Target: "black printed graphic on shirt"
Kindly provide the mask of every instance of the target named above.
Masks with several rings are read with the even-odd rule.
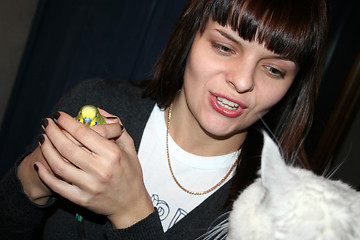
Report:
[[[157,208],[161,222],[170,217],[171,217],[171,220],[169,225],[167,229],[169,229],[175,225],[178,222],[187,215],[187,213],[184,209],[180,208],[179,208],[174,212],[176,213],[171,212],[171,210],[169,206],[166,201],[160,199],[158,194],[153,194],[151,198],[154,206],[155,207]]]
[[[168,229],[169,229],[182,219],[184,217],[187,215],[187,212],[184,210],[180,208],[178,208],[173,218],[172,219],[172,220],[169,225]]]
[[[161,221],[162,221],[168,217],[170,210],[170,208],[166,202],[162,200],[160,200],[158,195],[157,194],[153,194],[151,198],[153,203],[153,206],[157,208],[159,215]]]

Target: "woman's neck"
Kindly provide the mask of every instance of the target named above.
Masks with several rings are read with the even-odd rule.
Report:
[[[239,150],[246,136],[246,132],[224,137],[214,136],[205,131],[191,113],[185,101],[181,101],[179,95],[172,104],[172,113],[169,133],[175,142],[184,150],[193,154],[201,156],[218,156],[228,154]],[[169,106],[165,112],[165,122],[168,123],[168,118]]]

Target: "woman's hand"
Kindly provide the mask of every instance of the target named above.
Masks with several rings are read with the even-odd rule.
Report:
[[[23,190],[28,197],[31,201],[37,204],[42,205],[46,204],[51,196],[52,196],[52,192],[40,179],[34,168],[34,162],[41,162],[45,168],[47,168],[50,173],[51,170],[43,156],[39,145],[33,152],[23,159],[22,163],[18,166],[17,173],[18,177],[22,184]]]
[[[42,205],[46,204],[53,193],[41,180],[38,175],[35,169],[37,169],[37,165],[33,165],[37,162],[40,162],[47,168],[49,172],[53,172],[49,166],[44,158],[39,145],[35,150],[23,159],[19,166],[17,170],[17,174],[22,184],[24,192],[29,198],[33,202],[37,204]],[[118,118],[112,115],[101,109],[99,109],[101,115],[106,118],[107,123],[118,123],[120,122]],[[42,124],[43,129],[45,129],[48,123],[48,119],[43,119]],[[95,126],[93,130],[97,131],[100,135],[102,129]],[[78,143],[77,141],[64,131],[64,134],[71,138],[74,142]],[[43,138],[38,139],[42,140]]]
[[[120,120],[116,118],[115,122],[104,125],[97,125],[91,128],[78,122],[66,113],[60,112],[53,115],[57,122],[47,118],[47,123],[44,129],[45,133],[41,141],[41,152],[47,162],[41,161],[36,162],[39,177],[50,189],[73,202],[99,214],[107,216],[116,228],[124,228],[130,226],[144,218],[154,211],[151,200],[144,186],[141,169],[132,139],[122,127]]]

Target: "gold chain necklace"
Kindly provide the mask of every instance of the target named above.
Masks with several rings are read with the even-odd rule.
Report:
[[[170,125],[171,116],[172,112],[172,102],[169,107],[169,109],[167,121],[166,143],[166,147],[168,163],[169,167],[172,177],[175,182],[181,189],[187,193],[194,195],[203,195],[208,193],[212,191],[222,184],[229,176],[237,164],[238,160],[238,157],[236,160],[229,171],[227,173],[216,185],[204,191],[197,192],[193,191],[191,191],[182,186],[177,179],[174,174],[171,164],[169,152],[168,140]]]

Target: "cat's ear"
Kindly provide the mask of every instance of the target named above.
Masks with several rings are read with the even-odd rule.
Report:
[[[287,183],[292,182],[290,180],[294,177],[287,166],[283,158],[277,145],[269,136],[265,131],[263,131],[264,139],[264,144],[262,152],[261,167],[261,179],[264,187],[269,190],[275,189],[282,189]]]

